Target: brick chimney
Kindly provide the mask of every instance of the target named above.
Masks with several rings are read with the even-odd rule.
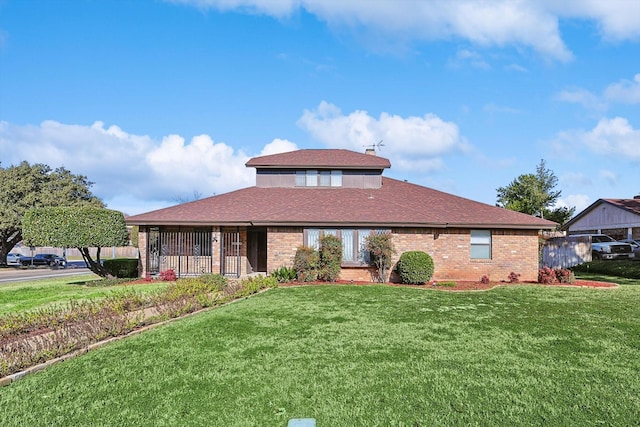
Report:
[[[376,156],[376,152],[374,148],[366,148],[365,153],[365,154],[369,155]]]
[[[637,195],[635,196],[634,197],[635,200],[640,200],[640,195]]]

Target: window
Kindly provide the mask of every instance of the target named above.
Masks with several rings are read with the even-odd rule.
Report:
[[[342,185],[342,171],[340,170],[332,170],[330,173],[330,186],[333,187],[341,187]]]
[[[331,184],[331,171],[320,171],[320,175],[319,176],[320,180],[319,185],[325,187],[330,186]]]
[[[306,181],[305,185],[309,187],[314,187],[318,185],[318,171],[316,170],[307,170],[306,173]]]
[[[297,170],[295,178],[295,187],[315,187],[319,186],[324,187],[342,187],[342,170]]]
[[[373,234],[378,234],[389,233],[391,230],[379,229],[304,229],[304,245],[318,250],[321,236],[332,235],[338,237],[342,242],[342,249],[343,255],[342,262],[345,264],[369,265],[370,261],[370,253],[365,250],[366,238]]]
[[[470,240],[471,244],[471,259],[491,259],[491,246],[492,242],[490,230],[471,230],[471,236]]]

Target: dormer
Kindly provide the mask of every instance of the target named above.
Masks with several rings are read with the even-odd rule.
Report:
[[[263,188],[271,187],[296,188],[362,188],[371,189],[380,188],[382,184],[382,172],[391,166],[389,160],[375,155],[375,151],[364,154],[342,149],[305,149],[291,152],[262,156],[253,158],[247,162],[246,167],[256,167],[256,186]]]

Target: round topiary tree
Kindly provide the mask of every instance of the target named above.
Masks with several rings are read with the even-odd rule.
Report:
[[[411,284],[423,284],[428,282],[432,277],[434,270],[434,265],[432,257],[428,254],[422,251],[410,251],[402,253],[398,262],[397,270],[402,281],[402,283]]]

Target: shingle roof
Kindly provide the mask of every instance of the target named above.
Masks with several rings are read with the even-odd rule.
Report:
[[[391,167],[388,159],[374,155],[369,155],[355,152],[350,150],[338,149],[303,149],[295,151],[251,158],[246,164],[247,167],[266,168],[303,168],[314,167],[318,168],[365,169],[369,168],[374,169],[382,169]]]
[[[300,187],[292,188],[267,188],[251,187],[155,211],[128,217],[126,223],[134,225],[253,225],[377,226],[438,227],[462,227],[528,229],[554,229],[557,223],[460,197],[425,187],[389,178],[382,177],[382,188],[374,189]]]
[[[574,224],[598,206],[604,203],[610,204],[616,207],[637,215],[640,215],[640,199],[632,198],[634,199],[599,199],[577,214],[569,221],[562,226],[562,230],[567,230]]]
[[[640,199],[637,199],[603,199],[604,201],[609,203],[620,208],[628,211],[632,213],[640,215]]]

